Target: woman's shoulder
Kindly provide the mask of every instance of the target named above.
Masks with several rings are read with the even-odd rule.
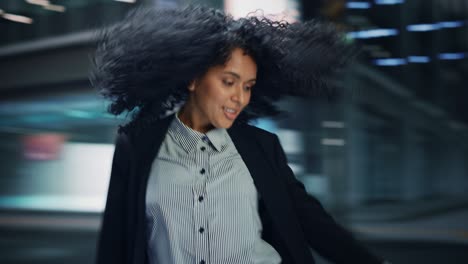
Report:
[[[257,139],[270,141],[268,140],[275,140],[277,137],[277,135],[271,132],[264,129],[258,127],[252,124],[246,123],[239,123],[234,126],[233,127],[234,130],[240,130],[244,132],[246,134],[254,136]]]
[[[164,116],[154,116],[136,117],[131,120],[125,124],[119,126],[118,131],[118,135],[121,136],[126,137],[131,140],[135,138],[139,138],[143,136],[148,133],[152,133],[158,129],[163,129],[167,130],[168,125],[174,117],[174,115],[168,115]]]

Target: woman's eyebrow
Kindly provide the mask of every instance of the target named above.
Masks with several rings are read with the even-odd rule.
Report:
[[[240,75],[234,72],[230,71],[224,71],[223,73],[232,75],[233,76],[238,79],[241,79]],[[248,80],[248,82],[255,81],[256,81],[256,78],[251,78],[253,79]]]

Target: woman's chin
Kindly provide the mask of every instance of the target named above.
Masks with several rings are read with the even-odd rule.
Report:
[[[233,124],[234,122],[234,120],[230,120],[225,118],[224,120],[221,120],[214,125],[214,127],[219,128],[229,129]]]

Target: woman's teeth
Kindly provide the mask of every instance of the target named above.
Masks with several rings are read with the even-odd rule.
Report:
[[[225,107],[225,111],[229,113],[235,113],[236,111],[234,109],[228,108]]]

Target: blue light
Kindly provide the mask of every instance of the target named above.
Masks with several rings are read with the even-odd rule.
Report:
[[[466,58],[466,53],[442,53],[438,55],[439,59],[444,60],[457,60]]]
[[[105,202],[105,197],[73,196],[49,195],[17,195],[13,196],[0,196],[0,209],[11,209],[34,210],[78,212],[101,212],[104,210]]]
[[[406,1],[402,0],[375,0],[375,4],[382,5],[389,5],[402,4]]]
[[[414,63],[426,63],[430,62],[430,58],[427,56],[408,56],[407,60],[409,61],[407,62]]]
[[[453,28],[462,27],[465,23],[462,21],[443,21],[438,23],[438,25],[442,28]]]
[[[461,27],[465,25],[465,21],[442,21],[436,23],[418,24],[408,25],[407,28],[408,31],[414,31],[421,32],[437,30],[445,28],[454,28]]]
[[[386,58],[384,59],[378,59],[374,60],[374,64],[380,66],[398,66],[407,64],[407,60],[403,58]]]
[[[96,115],[91,112],[84,111],[80,110],[69,110],[65,112],[66,115],[70,117],[81,118],[87,119],[88,118],[96,118]]]
[[[273,133],[276,133],[278,129],[278,127],[276,124],[276,122],[269,118],[261,118],[252,122],[251,124],[255,126]]]
[[[352,9],[369,9],[371,6],[372,5],[368,2],[347,2],[346,5],[347,8]]]
[[[347,33],[347,37],[355,39],[363,39],[374,38],[390,36],[398,35],[398,30],[394,29],[373,29],[369,30],[351,32]]]
[[[419,24],[407,25],[407,29],[408,31],[423,32],[431,31],[440,29],[441,27],[438,22],[435,24]]]

